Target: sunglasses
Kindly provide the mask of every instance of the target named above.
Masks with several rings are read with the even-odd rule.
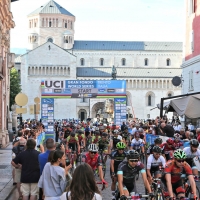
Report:
[[[89,152],[92,154],[96,154],[98,152]]]
[[[184,160],[181,159],[176,159],[176,161],[180,163],[186,161],[183,159]]]
[[[124,150],[124,148],[120,148],[122,149],[117,149],[120,150]]]
[[[129,159],[130,162],[138,162],[138,159]]]

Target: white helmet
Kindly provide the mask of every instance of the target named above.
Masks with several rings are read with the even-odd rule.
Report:
[[[90,144],[88,147],[88,149],[89,151],[98,152],[98,146],[95,144]]]

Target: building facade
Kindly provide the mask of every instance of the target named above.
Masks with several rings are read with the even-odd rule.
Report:
[[[15,27],[13,26],[15,26],[10,8],[11,1],[9,0],[1,0],[0,3],[0,143],[2,146],[6,146],[6,145],[9,141],[8,133],[8,129],[9,107],[9,101],[10,95],[9,97],[10,91],[9,93],[10,84],[9,86],[10,80],[9,82],[10,78],[9,76],[10,70],[14,65],[14,55],[10,53],[10,29]]]
[[[180,87],[174,87],[171,82],[173,76],[181,76],[182,50],[182,42],[146,42],[104,41],[82,41],[74,40],[75,29],[74,31],[75,16],[52,0],[28,15],[28,26],[29,33],[27,38],[28,48],[26,53],[17,57],[15,61],[15,66],[21,74],[22,92],[27,94],[29,98],[28,108],[34,104],[34,97],[40,97],[41,93],[40,86],[41,80],[92,80],[107,80],[111,79],[111,71],[113,64],[117,69],[117,80],[126,80],[127,86],[127,114],[131,114],[137,118],[144,119],[156,117],[159,113],[159,109],[152,109],[160,102],[160,98],[174,95],[178,95],[182,92]],[[98,110],[103,108],[105,104],[105,99],[83,99],[55,99],[55,119],[60,119],[73,118],[86,119],[87,116],[96,117]],[[29,109],[28,113],[23,115],[24,119],[34,118]]]
[[[187,0],[186,3],[186,13],[185,17],[186,25],[186,29],[184,49],[184,55],[182,67],[183,73],[183,81],[182,94],[192,93],[196,92],[200,92],[200,44],[199,46],[200,40],[200,16],[199,18],[200,12],[200,0]]]

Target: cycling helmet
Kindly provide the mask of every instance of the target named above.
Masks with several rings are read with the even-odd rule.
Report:
[[[174,158],[179,159],[186,159],[186,157],[187,157],[185,152],[183,150],[179,149],[178,148],[175,152],[174,150]]]
[[[130,159],[139,159],[140,156],[138,152],[134,150],[129,150],[127,153],[127,157],[128,161]]]
[[[139,128],[138,132],[139,130],[139,133],[143,133],[144,132],[143,128]]]
[[[107,137],[108,134],[105,132],[103,132],[102,135],[103,137]]]
[[[157,137],[154,141],[155,144],[162,144],[162,139],[158,137],[158,139]]]
[[[73,132],[71,132],[70,135],[71,137],[75,137],[75,133]]]
[[[114,134],[118,134],[118,130],[114,130],[113,133]]]
[[[79,133],[77,134],[83,134],[83,131],[81,130],[76,131]]]
[[[171,145],[175,142],[170,138],[168,139],[167,139],[166,143],[167,141],[167,144]]]
[[[157,153],[161,153],[162,151],[162,149],[160,147],[156,146],[154,146],[152,150],[153,152]]]
[[[95,136],[96,135],[100,135],[100,132],[98,131],[94,131]]]
[[[94,152],[98,152],[98,146],[95,144],[91,144],[88,146],[88,150]]]
[[[190,145],[194,147],[198,147],[199,145],[199,144],[198,140],[194,139],[193,138],[190,142]]]
[[[122,142],[118,142],[116,145],[116,148],[119,149],[123,149],[127,146]]]

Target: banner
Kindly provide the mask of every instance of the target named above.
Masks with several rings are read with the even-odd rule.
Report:
[[[114,113],[115,117],[114,115],[115,124],[118,125],[122,125],[123,122],[126,121],[126,98],[115,98],[114,101]]]
[[[50,98],[43,98],[41,101],[41,118],[42,122],[45,127],[45,139],[50,138],[48,137],[53,138],[54,138],[54,99]]]
[[[41,83],[42,98],[126,98],[126,81],[124,80],[65,80],[61,81],[55,80],[42,80]]]

